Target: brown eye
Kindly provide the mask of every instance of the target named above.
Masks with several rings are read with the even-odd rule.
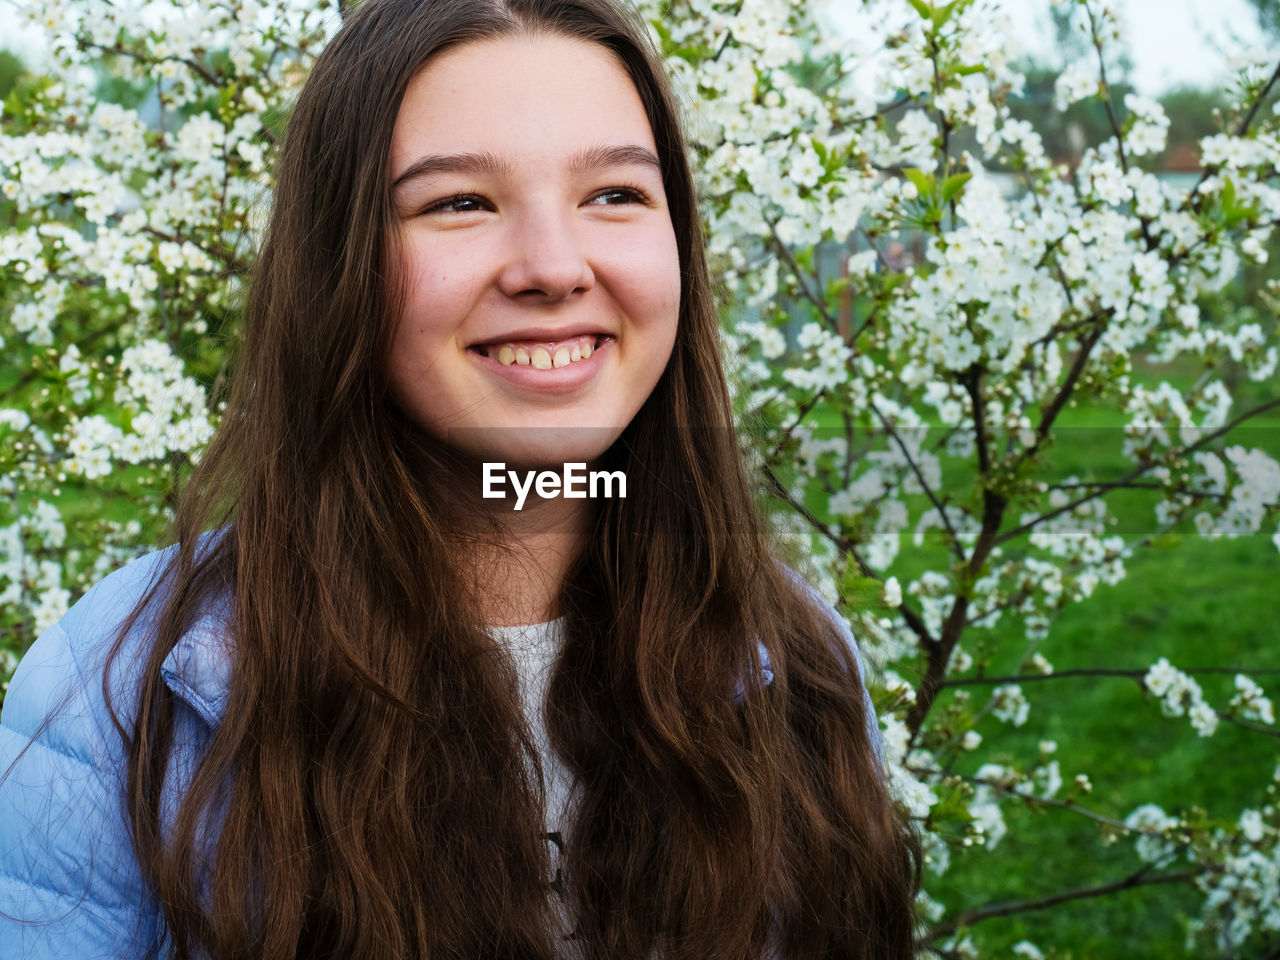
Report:
[[[423,214],[440,212],[449,213],[464,213],[479,212],[486,201],[481,197],[471,194],[459,194],[442,199],[432,204],[423,210]]]
[[[649,196],[637,188],[625,187],[615,187],[602,192],[593,197],[589,202],[593,204],[604,200],[603,205],[617,205],[631,203],[649,204]]]

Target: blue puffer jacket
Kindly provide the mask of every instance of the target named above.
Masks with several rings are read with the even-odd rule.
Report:
[[[123,803],[124,748],[106,707],[103,690],[104,660],[116,632],[171,553],[164,550],[138,559],[99,582],[56,624],[43,633],[25,654],[10,684],[0,719],[0,775],[9,774],[0,784],[0,957],[28,960],[118,960],[143,956],[163,933],[158,903],[144,884],[129,841]],[[181,704],[175,716],[175,777],[190,772],[218,718],[225,678],[217,671],[224,661],[209,643],[211,624],[203,621],[177,644],[165,662],[164,676]],[[121,713],[131,706],[143,661],[143,623],[127,639],[110,677],[112,703]]]
[[[167,942],[158,902],[144,883],[130,844],[123,804],[124,749],[106,707],[103,690],[104,661],[116,631],[170,557],[173,548],[143,556],[101,581],[29,648],[11,681],[0,719],[0,953],[2,960],[118,960],[143,956],[153,945],[163,951]],[[225,610],[214,610],[196,621],[164,660],[163,679],[176,695],[175,750],[162,810],[169,817],[222,715],[229,684],[229,658],[224,639]],[[147,624],[141,621],[125,640],[108,682],[113,705],[121,712],[131,709],[141,669]],[[840,616],[806,583],[807,590],[839,626],[856,655],[857,646]],[[878,755],[881,750],[879,727],[867,696],[868,728]],[[766,684],[773,679],[763,647]]]

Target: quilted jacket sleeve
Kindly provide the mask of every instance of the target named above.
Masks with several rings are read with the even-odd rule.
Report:
[[[861,681],[868,736],[882,767],[884,763],[882,735],[877,714],[869,692],[867,667],[857,641],[850,630],[844,618],[829,604],[823,599],[824,609],[835,622],[847,645],[853,651]]]
[[[861,681],[868,737],[882,768],[884,767],[883,739],[878,718],[869,693],[867,667],[858,644],[845,619],[825,597],[797,572],[784,564],[782,568],[801,589],[814,605],[828,620],[838,632],[854,656]]]
[[[83,671],[66,625],[88,621],[115,623],[114,618],[95,616],[89,596],[63,622],[48,629],[28,650],[11,682],[0,719],[0,917],[0,956],[39,960],[144,957],[156,933],[154,904],[148,903],[127,835],[122,802],[123,747],[107,716],[101,686],[101,672]]]

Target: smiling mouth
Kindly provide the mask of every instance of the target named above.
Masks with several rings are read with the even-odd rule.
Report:
[[[474,345],[468,348],[505,366],[513,365],[528,366],[534,369],[548,369],[559,368],[588,359],[602,344],[617,339],[610,334],[588,334],[555,341],[508,341]]]

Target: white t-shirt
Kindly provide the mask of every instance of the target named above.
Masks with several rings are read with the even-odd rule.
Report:
[[[561,954],[567,960],[576,960],[578,953],[572,949],[571,936],[573,925],[561,894],[562,831],[567,827],[567,809],[573,784],[573,776],[548,741],[542,707],[548,682],[563,639],[564,617],[544,623],[519,626],[490,626],[487,631],[512,655],[519,672],[521,700],[533,739],[537,746],[545,784],[547,802],[544,839],[548,842],[551,865],[548,881],[561,918],[563,936]]]

